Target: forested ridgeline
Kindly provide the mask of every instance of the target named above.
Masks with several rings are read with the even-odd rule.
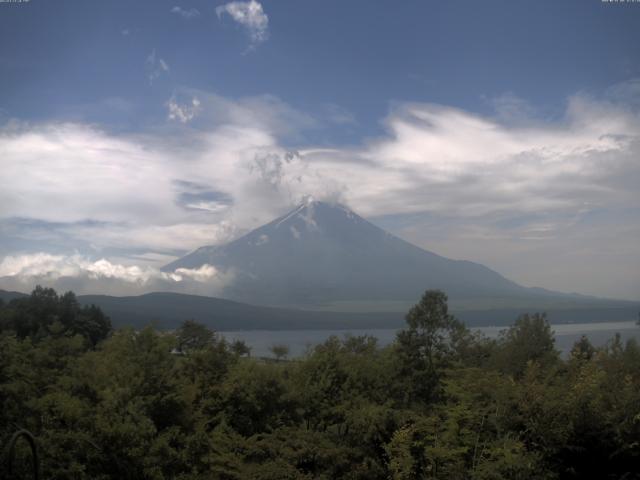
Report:
[[[429,290],[407,314],[407,324],[392,345],[381,349],[372,337],[331,338],[300,359],[254,359],[243,342],[231,343],[194,321],[185,322],[179,330],[169,333],[148,328],[112,330],[108,318],[96,307],[80,307],[72,292],[61,296],[49,289],[38,288],[29,296],[0,306],[0,440],[3,456],[2,473],[7,476],[5,447],[12,434],[22,427],[36,436],[43,479],[511,479],[574,478],[623,479],[640,478],[640,349],[634,340],[623,345],[618,336],[598,350],[583,338],[564,360],[555,349],[552,331],[544,315],[523,315],[496,340],[474,334],[448,313],[446,294]],[[31,458],[26,442],[17,442],[14,478],[27,478]],[[278,357],[286,356],[286,348],[273,348]]]

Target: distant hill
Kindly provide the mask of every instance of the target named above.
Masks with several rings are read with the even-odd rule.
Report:
[[[26,296],[27,296],[27,294],[18,292],[10,291],[0,290],[0,299],[5,302],[7,302],[7,303],[15,298],[20,298]]]
[[[219,296],[249,303],[290,307],[342,310],[346,307],[358,311],[405,310],[427,289],[441,289],[449,295],[451,306],[459,310],[508,309],[520,308],[535,309],[629,306],[623,302],[603,301],[596,298],[521,286],[483,265],[469,261],[448,259],[413,245],[372,224],[344,206],[311,200],[281,217],[226,245],[203,247],[165,266],[165,272],[181,268],[198,268],[205,264],[234,273],[235,279]]]
[[[79,303],[87,305],[96,304],[111,318],[114,327],[132,326],[137,328],[151,324],[162,329],[174,329],[187,318],[201,322],[218,331],[249,330],[324,329],[353,329],[404,328],[404,312],[379,312],[371,313],[298,310],[257,306],[217,298],[171,293],[152,293],[138,296],[118,297],[102,295],[83,295],[78,297]],[[624,306],[552,309],[546,310],[552,323],[583,323],[612,321],[631,321],[637,319],[640,305],[631,304]],[[490,325],[499,326],[511,325],[521,313],[539,311],[518,309],[452,311],[456,316],[467,323],[469,327]],[[22,297],[27,294],[0,290],[0,298],[6,301]]]
[[[348,312],[316,311],[276,308],[251,305],[217,298],[173,293],[153,293],[139,296],[117,297],[98,295],[85,295],[77,297],[82,304],[96,304],[111,318],[114,327],[129,326],[139,327],[151,324],[164,329],[174,329],[187,318],[201,322],[218,331],[250,330],[329,329],[352,329],[405,328],[405,312]],[[617,306],[546,310],[552,323],[583,323],[612,321],[628,321],[636,319],[640,305]],[[504,326],[512,324],[520,314],[538,310],[499,309],[485,310],[453,311],[456,316],[471,326]]]
[[[116,297],[101,295],[85,295],[77,297],[82,304],[94,304],[100,307],[111,319],[114,326],[141,326],[154,323],[158,328],[170,329],[175,328],[185,319],[194,319],[218,331],[261,329],[271,330],[292,329],[387,328],[401,327],[404,323],[404,314],[389,312],[377,313],[347,313],[297,310],[256,306],[218,298],[172,293],[151,293],[145,295],[125,297]]]

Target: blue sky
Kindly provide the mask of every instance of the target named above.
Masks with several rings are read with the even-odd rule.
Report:
[[[136,268],[150,272],[168,260],[199,245],[226,241],[288,209],[306,194],[340,200],[400,236],[443,255],[480,261],[523,284],[625,298],[640,297],[640,207],[637,194],[640,94],[640,3],[590,1],[378,1],[167,1],[105,2],[32,0],[20,3],[0,3],[0,188],[0,274],[14,281],[63,268],[86,273],[86,267],[104,258],[113,272]]]
[[[593,0],[508,2],[504,1],[398,2],[342,1],[264,1],[263,7],[268,19],[268,39],[247,52],[250,41],[241,26],[228,17],[219,19],[214,10],[223,2],[138,1],[134,2],[36,1],[2,5],[0,12],[0,47],[2,103],[5,114],[24,119],[74,118],[82,113],[89,120],[121,127],[124,119],[133,129],[156,123],[163,114],[163,102],[174,89],[187,87],[211,91],[233,98],[270,93],[296,108],[308,112],[320,112],[330,104],[348,110],[360,124],[347,134],[339,127],[315,135],[326,143],[352,141],[379,133],[379,121],[388,111],[390,102],[431,102],[487,113],[493,108],[489,100],[510,91],[536,105],[543,115],[561,115],[566,97],[580,91],[600,92],[611,85],[640,76],[640,62],[638,53],[640,8],[632,4],[611,4]],[[144,64],[152,50],[170,66],[170,71],[149,85]],[[133,116],[89,108],[100,100],[118,98],[132,104]],[[171,11],[176,5],[184,11],[194,9],[200,14],[187,18]]]

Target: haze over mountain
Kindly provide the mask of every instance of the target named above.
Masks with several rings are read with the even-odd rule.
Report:
[[[372,224],[343,205],[312,200],[308,200],[290,212],[225,245],[203,247],[163,267],[168,276],[183,271],[210,270],[216,272],[213,278],[222,277],[231,280],[222,284],[203,279],[200,285],[211,289],[208,297],[181,293],[157,292],[136,296],[78,295],[79,303],[99,305],[117,326],[153,324],[161,328],[176,328],[186,318],[196,319],[217,330],[264,329],[398,328],[403,324],[404,315],[426,289],[442,289],[449,295],[452,311],[470,326],[487,325],[507,325],[526,311],[547,311],[552,322],[562,323],[633,320],[637,312],[637,303],[602,299],[521,286],[487,267],[470,261],[449,259],[415,246]],[[0,290],[0,300],[9,301],[25,294]]]
[[[318,201],[309,200],[287,214],[223,246],[205,246],[163,267],[167,272],[182,268],[195,269],[207,264],[227,273],[231,272],[234,280],[223,289],[223,297],[254,303],[273,305],[290,305],[369,310],[382,308],[400,310],[418,298],[425,289],[436,288],[444,290],[457,308],[499,308],[519,306],[538,306],[598,302],[593,298],[552,292],[537,288],[526,288],[511,281],[487,267],[470,261],[449,259],[415,246],[387,232],[364,219],[345,206]]]
[[[405,312],[382,311],[370,312],[346,312],[291,309],[252,305],[218,298],[165,292],[157,292],[136,296],[78,295],[80,305],[96,305],[102,309],[116,327],[132,326],[138,329],[149,324],[161,329],[177,329],[187,318],[198,321],[217,331],[256,330],[342,330],[388,328],[398,329],[405,325]],[[617,322],[631,321],[637,318],[638,304],[617,302],[608,304],[603,302],[598,305],[592,305],[545,309],[551,322],[559,324],[566,323]],[[524,311],[516,307],[492,310],[453,310],[453,314],[470,327],[511,325]],[[28,297],[26,293],[0,290],[0,302],[8,303],[13,300]]]

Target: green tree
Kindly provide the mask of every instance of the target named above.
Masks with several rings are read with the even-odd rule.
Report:
[[[464,330],[464,326],[448,312],[447,296],[444,292],[437,290],[427,290],[423,295],[418,304],[411,308],[406,317],[408,328],[397,333],[398,352],[401,360],[402,375],[411,379],[410,386],[407,390],[410,400],[419,399],[423,401],[430,401],[437,397],[439,382],[442,371],[454,350],[453,345],[453,339],[459,332]]]
[[[553,332],[545,314],[536,313],[532,315],[526,314],[519,317],[513,326],[501,332],[498,344],[498,348],[495,354],[498,368],[509,374],[519,377],[523,375],[529,362],[537,362],[545,368],[558,363],[559,354],[555,347],[555,340]]]
[[[250,356],[251,352],[251,347],[248,346],[245,341],[241,340],[236,340],[232,342],[230,347],[232,352],[236,355],[240,357],[245,356]]]
[[[193,320],[185,320],[176,332],[178,350],[185,353],[192,351],[205,349],[213,344],[215,339],[215,333],[204,325]]]
[[[68,292],[59,297],[54,289],[37,286],[28,297],[15,299],[2,309],[0,320],[0,330],[15,332],[18,338],[30,338],[36,341],[51,335],[61,335],[68,336],[81,335],[86,341],[89,346],[94,347],[101,341],[108,337],[111,331],[111,323],[109,319],[100,308],[93,305],[87,306],[81,306],[73,292]]]
[[[222,386],[219,404],[221,408],[214,423],[224,421],[236,431],[244,436],[249,436],[263,432],[268,432],[282,426],[294,424],[298,416],[297,406],[288,388],[289,384],[283,377],[283,365],[277,364],[261,364],[250,361],[236,363],[231,369]]]
[[[275,357],[277,361],[281,360],[286,359],[290,352],[289,346],[288,346],[284,344],[276,344],[271,346],[269,350],[270,350]]]
[[[495,342],[471,333],[448,313],[443,292],[427,292],[407,316],[408,325],[395,344],[380,349],[373,337],[331,337],[294,362],[274,362],[246,357],[242,346],[234,346],[197,323],[181,332],[187,354],[174,355],[178,337],[148,328],[138,331],[126,327],[104,337],[104,333],[93,334],[86,316],[91,316],[72,294],[59,295],[41,287],[31,296],[0,307],[0,445],[20,426],[30,430],[39,440],[44,478],[67,480],[152,479],[325,479],[348,480],[429,479],[511,480],[518,479],[638,478],[640,423],[640,347],[635,339],[624,342],[618,334],[603,348],[596,349],[585,339],[576,342],[571,358],[561,359],[555,350],[550,326],[543,315],[523,316]],[[19,450],[19,461],[28,461],[28,452]]]
[[[590,360],[595,356],[596,350],[586,336],[582,335],[580,339],[575,342],[570,352],[570,357],[574,359],[583,360]]]

